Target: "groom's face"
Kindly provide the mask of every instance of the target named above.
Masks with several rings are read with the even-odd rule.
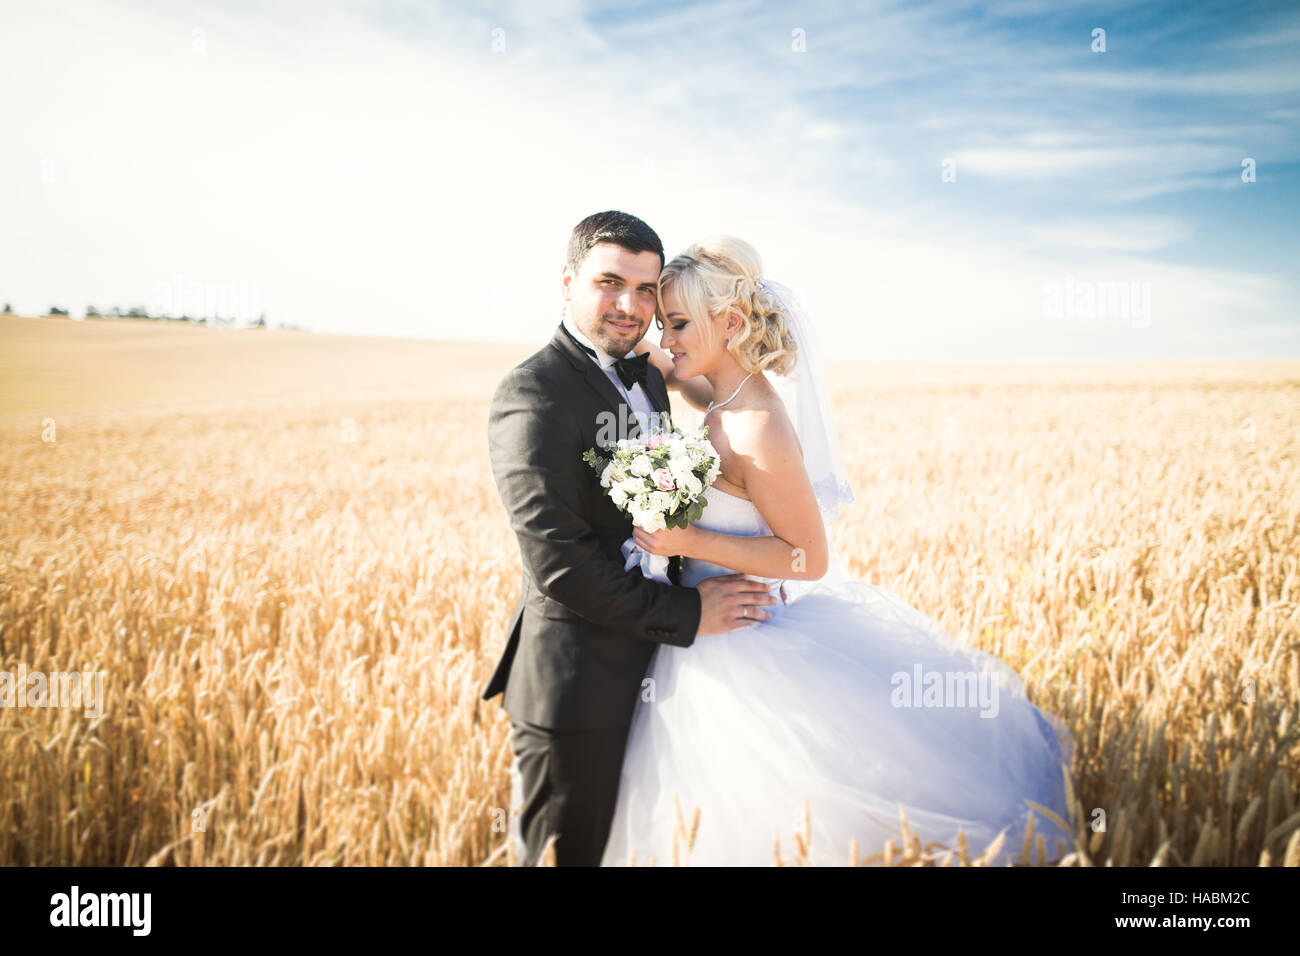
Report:
[[[582,262],[575,276],[567,263],[563,275],[563,294],[575,324],[584,335],[607,353],[622,358],[644,336],[655,313],[657,280],[661,270],[661,257],[655,252],[634,252],[612,243],[596,243]]]

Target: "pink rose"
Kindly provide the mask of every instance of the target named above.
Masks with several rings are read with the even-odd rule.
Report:
[[[651,450],[656,448],[664,442],[664,437],[660,434],[655,434],[647,439],[646,444],[647,450]]]
[[[675,484],[670,471],[666,468],[661,467],[653,471],[652,476],[658,489],[662,491],[671,491],[675,489]]]

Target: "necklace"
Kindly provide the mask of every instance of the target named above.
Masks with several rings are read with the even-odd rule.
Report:
[[[751,372],[741,382],[733,393],[725,400],[719,403],[710,402],[706,410],[706,414],[729,403],[736,397],[743,386],[755,372]]]

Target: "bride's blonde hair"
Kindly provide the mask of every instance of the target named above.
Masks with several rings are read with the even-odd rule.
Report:
[[[742,316],[743,325],[730,339],[727,349],[747,372],[763,370],[780,375],[788,374],[794,367],[796,359],[795,343],[777,299],[758,285],[763,278],[761,258],[752,245],[736,237],[716,235],[692,244],[663,268],[658,281],[658,316],[666,322],[663,294],[668,287],[675,288],[689,315],[701,323],[700,335],[706,346],[711,348],[717,331],[712,321],[734,310]]]

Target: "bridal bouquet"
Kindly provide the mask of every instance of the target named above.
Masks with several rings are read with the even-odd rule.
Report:
[[[626,439],[584,452],[582,457],[600,476],[601,485],[619,510],[631,515],[634,525],[651,532],[671,527],[685,528],[690,521],[700,518],[707,503],[702,493],[716,478],[720,468],[718,452],[707,439],[708,425],[686,433],[677,428],[655,432],[643,439]],[[668,557],[643,552],[630,536],[622,545],[627,571],[639,563],[645,576],[668,583]]]

